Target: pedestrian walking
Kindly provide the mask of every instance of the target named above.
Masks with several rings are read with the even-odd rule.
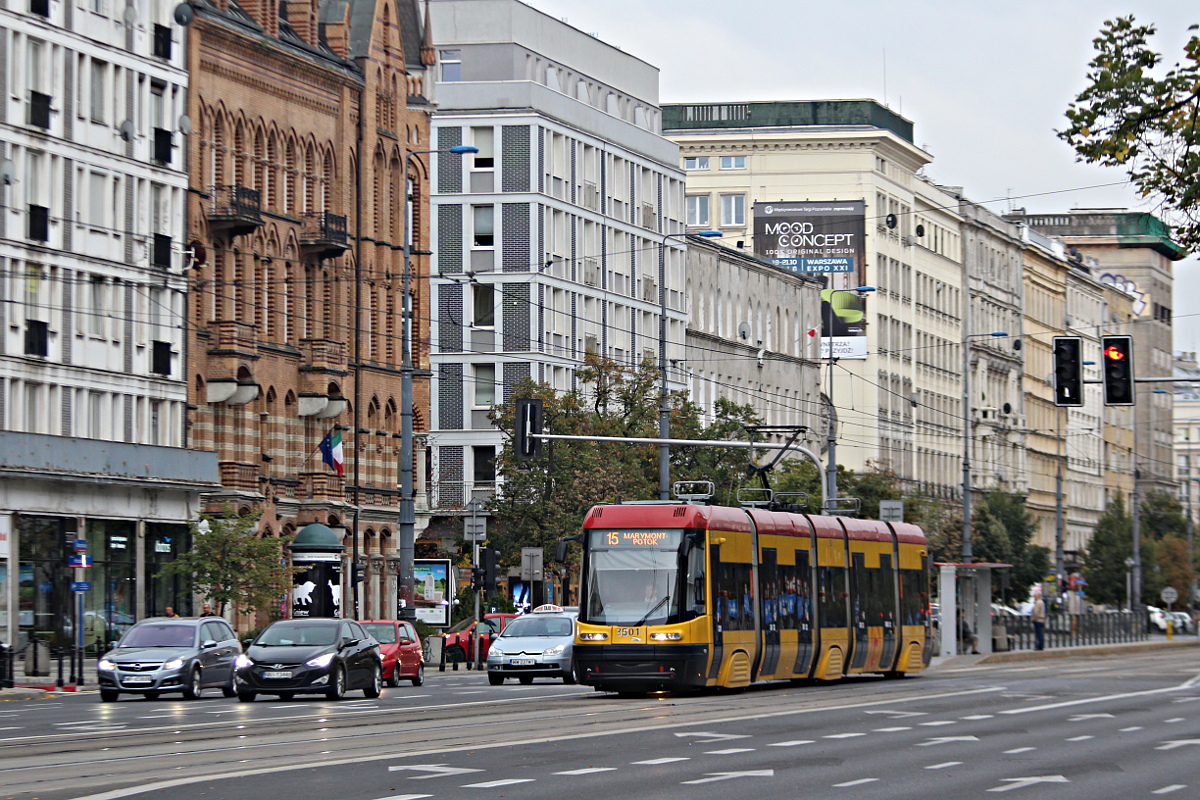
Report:
[[[165,608],[164,615],[165,617],[172,618],[176,617],[177,615],[173,607],[168,606]]]
[[[213,617],[218,616],[212,611],[210,603],[206,602],[203,605],[202,611],[199,617]]]
[[[1044,650],[1044,632],[1046,613],[1045,604],[1041,595],[1039,593],[1034,599],[1030,614],[1035,636],[1035,650]]]

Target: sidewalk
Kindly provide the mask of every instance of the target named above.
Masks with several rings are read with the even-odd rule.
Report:
[[[1108,644],[1060,647],[1042,650],[1019,650],[982,655],[934,656],[930,668],[977,666],[1027,661],[1124,654],[1187,647],[1200,647],[1200,637],[1193,635],[1181,635],[1168,641],[1165,636],[1153,636],[1143,641]]]

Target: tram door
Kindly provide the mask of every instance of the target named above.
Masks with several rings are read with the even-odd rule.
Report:
[[[779,631],[781,595],[779,581],[779,573],[776,548],[763,548],[761,553],[760,574],[760,595],[762,606],[762,623],[764,644],[762,666],[757,672],[761,675],[773,675],[778,667],[781,640]]]
[[[809,554],[809,550],[795,550],[796,571],[793,577],[794,587],[795,618],[798,632],[798,648],[793,673],[804,677],[810,674],[814,652],[813,629],[813,610],[812,606],[813,590]]]
[[[852,634],[854,643],[852,657],[850,665],[852,669],[862,669],[866,664],[868,649],[868,636],[865,594],[867,590],[868,577],[865,568],[865,557],[863,553],[851,553],[850,593]]]
[[[880,554],[880,568],[877,575],[878,581],[876,598],[882,613],[883,643],[878,667],[885,670],[891,670],[895,659],[897,642],[896,576],[893,567],[891,554]]]

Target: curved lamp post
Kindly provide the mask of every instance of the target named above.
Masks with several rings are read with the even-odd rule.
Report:
[[[478,153],[478,148],[471,146],[456,146],[452,148],[406,152],[404,166],[406,205],[405,235],[403,248],[402,305],[401,422],[400,482],[401,486],[398,523],[398,546],[399,564],[398,587],[401,602],[400,619],[415,620],[414,593],[415,501],[413,489],[413,400],[412,315],[410,292],[411,275],[410,264],[412,241],[411,211],[412,193],[409,178],[412,156],[426,154],[459,154]]]
[[[666,293],[666,245],[668,239],[685,237],[691,235],[713,238],[722,236],[722,232],[715,230],[706,230],[693,233],[672,233],[663,235],[661,245],[659,279],[659,301],[660,305],[659,338],[660,401],[659,410],[659,439],[669,439],[669,415],[670,411],[668,399],[666,345],[666,320],[667,316]],[[659,444],[659,500],[670,500],[670,481],[669,444]]]

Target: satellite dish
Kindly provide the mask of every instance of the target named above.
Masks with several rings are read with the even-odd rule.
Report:
[[[915,234],[916,232],[917,237],[923,237],[925,234],[925,229],[922,224],[918,224],[915,229]]]
[[[898,221],[896,215],[890,212],[885,218],[885,223],[887,228],[891,229],[895,229]]]
[[[124,22],[128,25],[133,25],[137,19],[137,8],[131,3],[126,5],[123,15]]]
[[[135,134],[135,127],[132,120],[125,120],[120,127],[120,136],[126,141],[132,141]]]
[[[10,160],[4,159],[0,161],[0,181],[5,185],[10,185],[15,182],[15,164]]]
[[[751,333],[750,325],[746,322],[739,323],[738,331],[739,337],[743,340],[748,340]]]
[[[189,115],[184,114],[179,117],[178,124],[178,131],[184,135],[189,135],[192,131],[192,125]]]
[[[173,17],[176,23],[184,27],[188,26],[194,19],[194,10],[189,3],[181,3],[174,8]]]

